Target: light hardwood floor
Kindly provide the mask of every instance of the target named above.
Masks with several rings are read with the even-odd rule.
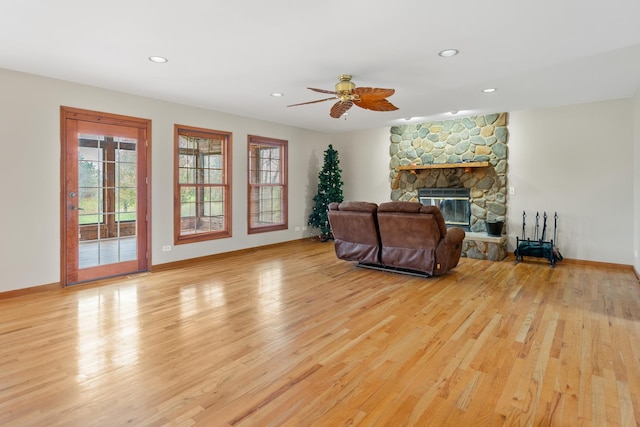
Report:
[[[631,269],[566,263],[550,268],[546,263],[532,260],[515,266],[513,261],[491,262],[463,258],[457,268],[443,277],[427,279],[358,268],[335,257],[332,244],[306,240],[233,254],[165,271],[0,300],[0,426],[193,426],[498,426],[555,425],[632,426],[640,422],[640,286]]]

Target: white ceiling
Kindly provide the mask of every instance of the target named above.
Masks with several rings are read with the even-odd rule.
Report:
[[[300,0],[180,0],[113,0],[102,2],[87,0],[3,0],[0,10],[0,67],[325,132],[341,132],[409,123],[404,118],[433,119],[451,117],[448,112],[456,109],[463,115],[557,106],[634,96],[640,87],[640,0],[537,0],[468,0],[431,2],[422,0],[328,0],[312,2]],[[352,74],[356,85],[397,89],[389,100],[400,109],[392,112],[375,112],[353,107],[347,120],[328,117],[332,101],[289,108],[285,106],[328,97],[306,89],[307,86],[332,90],[340,74]],[[438,52],[444,48],[459,48],[460,54],[451,58],[438,57]],[[155,64],[146,59],[154,54],[169,58],[167,64]],[[482,94],[482,88],[497,87],[494,94]],[[280,98],[269,96],[273,91],[286,94]]]

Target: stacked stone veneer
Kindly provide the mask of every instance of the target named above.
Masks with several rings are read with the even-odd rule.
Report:
[[[502,113],[479,116],[475,116],[418,124],[391,127],[390,163],[391,201],[418,201],[418,188],[465,187],[470,189],[471,205],[471,232],[486,233],[486,221],[502,220],[506,225],[507,174],[508,152],[507,148],[508,136],[508,113]],[[495,258],[502,259],[506,254],[506,238],[502,237],[495,247],[485,239],[479,240],[466,239],[463,251],[464,256],[489,259]],[[415,174],[410,171],[397,171],[398,166],[434,164],[462,164],[456,168],[416,170]],[[490,167],[472,168],[465,172],[464,163],[489,161]],[[502,233],[506,233],[506,226]]]

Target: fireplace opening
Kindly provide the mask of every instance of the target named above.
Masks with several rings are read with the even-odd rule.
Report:
[[[424,205],[437,206],[440,210],[448,227],[456,226],[466,230],[470,230],[471,213],[470,198],[470,189],[466,188],[420,188],[418,191],[419,202]]]

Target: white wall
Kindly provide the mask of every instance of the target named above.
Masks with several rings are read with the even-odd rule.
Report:
[[[637,274],[640,274],[640,220],[637,219],[640,218],[640,91],[638,91],[634,99],[634,105],[633,112],[634,116],[633,120],[634,124],[634,141],[633,148],[634,170],[634,188],[633,186],[634,198],[633,232],[634,240],[634,267]]]
[[[632,100],[626,99],[549,109],[512,112],[509,121],[509,162],[508,185],[515,187],[516,195],[508,198],[508,216],[509,250],[514,250],[516,236],[521,234],[522,210],[528,211],[527,223],[532,226],[536,211],[546,211],[551,217],[556,210],[559,216],[558,245],[565,258],[633,265],[633,247],[632,230],[634,226],[633,189],[633,149]],[[345,198],[378,202],[388,201],[390,197],[389,166],[389,128],[339,135],[333,138],[342,159],[348,159],[345,173]],[[363,155],[364,147],[368,148],[371,155]]]
[[[511,112],[510,117],[509,162],[508,185],[515,188],[516,194],[508,198],[510,242],[521,232],[523,210],[527,212],[527,223],[531,224],[536,211],[558,212],[559,218],[557,245],[566,258],[632,265],[633,261],[633,169],[632,146],[633,136],[631,99],[625,99],[548,109]]]
[[[302,238],[314,230],[294,231],[306,223],[313,197],[317,189],[317,177],[323,161],[323,153],[332,139],[326,134],[105,90],[0,69],[0,140],[4,161],[0,171],[0,178],[3,185],[3,208],[0,215],[0,270],[2,274],[0,292],[59,282],[60,278],[60,105],[144,118],[152,120],[152,265]],[[173,127],[174,123],[233,132],[233,194],[233,238],[175,246],[170,252],[161,252],[162,245],[173,245]],[[289,230],[251,235],[247,234],[246,187],[247,163],[246,154],[248,134],[289,140]]]
[[[339,152],[340,163],[344,185],[343,190],[344,199],[374,202],[379,203],[390,201],[389,165],[390,159],[389,151],[390,139],[390,133],[388,128],[383,128],[333,135],[334,148]]]

